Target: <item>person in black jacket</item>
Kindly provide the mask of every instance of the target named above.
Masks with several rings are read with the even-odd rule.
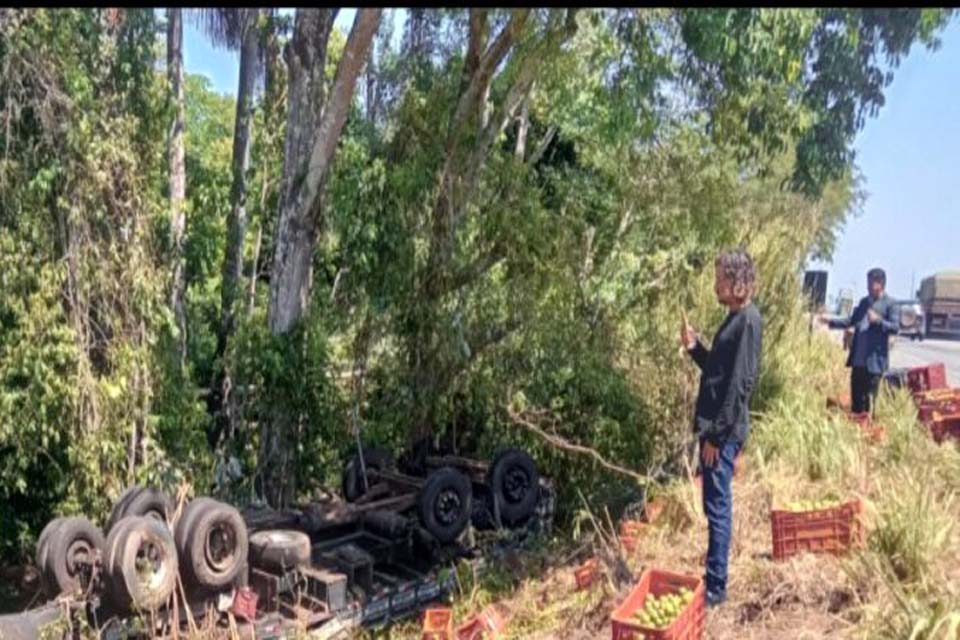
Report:
[[[882,269],[874,268],[867,273],[868,295],[861,299],[850,318],[826,321],[821,318],[821,322],[826,322],[832,329],[845,329],[852,337],[846,366],[851,368],[851,413],[870,413],[878,391],[880,381],[889,366],[889,336],[899,334],[899,312],[894,300],[885,293],[886,276]]]
[[[762,342],[762,320],[756,307],[752,302],[756,279],[753,260],[745,251],[738,250],[720,254],[715,263],[715,291],[719,302],[730,310],[717,332],[710,350],[700,340],[684,315],[681,330],[681,343],[702,371],[695,411],[694,427],[700,442],[700,471],[703,476],[703,508],[708,520],[709,536],[705,576],[707,605],[714,607],[726,600],[727,567],[732,529],[732,478],[735,460],[747,438],[749,431],[749,403],[758,377]]]

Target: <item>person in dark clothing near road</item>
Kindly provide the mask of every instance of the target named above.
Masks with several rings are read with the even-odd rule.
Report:
[[[886,276],[882,269],[874,268],[867,273],[868,295],[861,299],[850,318],[826,321],[830,328],[845,330],[853,336],[846,365],[851,368],[851,412],[856,413],[872,412],[881,379],[887,370],[889,362],[889,337],[899,333],[899,312],[894,300],[885,293]]]
[[[683,314],[681,333],[681,343],[702,371],[696,404],[694,427],[700,443],[700,471],[703,476],[703,508],[708,520],[709,541],[705,565],[706,599],[709,606],[717,606],[726,600],[727,569],[732,529],[732,479],[735,460],[746,440],[749,432],[749,403],[758,377],[762,343],[762,321],[758,310],[752,302],[756,278],[753,260],[745,251],[737,250],[721,254],[715,262],[715,291],[719,302],[730,310],[717,332],[710,350],[704,345]]]

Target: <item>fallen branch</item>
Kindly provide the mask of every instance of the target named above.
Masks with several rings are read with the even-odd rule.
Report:
[[[589,447],[571,442],[558,435],[549,433],[522,415],[515,412],[507,405],[508,414],[513,422],[525,428],[535,434],[555,448],[565,451],[589,456],[604,468],[610,471],[631,477],[643,486],[652,483],[653,479],[649,476],[643,475],[631,470],[608,461],[597,451]]]

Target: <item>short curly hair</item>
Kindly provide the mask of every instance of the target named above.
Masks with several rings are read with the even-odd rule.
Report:
[[[716,257],[715,266],[720,270],[724,277],[732,283],[735,291],[740,288],[744,294],[737,296],[744,300],[753,296],[756,290],[756,272],[753,258],[742,248],[724,251]]]

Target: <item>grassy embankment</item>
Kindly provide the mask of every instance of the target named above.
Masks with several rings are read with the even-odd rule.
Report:
[[[820,333],[809,339],[804,323],[797,321],[766,361],[779,369],[782,390],[762,415],[757,415],[746,453],[746,473],[735,481],[734,524],[728,604],[708,614],[708,638],[957,638],[960,624],[960,502],[955,497],[960,487],[960,452],[953,442],[938,447],[917,423],[912,401],[904,391],[882,396],[876,419],[887,428],[883,442],[871,442],[857,426],[824,409],[825,396],[843,389],[847,375],[839,347]],[[579,638],[610,637],[609,614],[630,589],[630,581],[614,582],[616,560],[601,562],[602,581],[589,591],[573,592],[572,575],[577,563],[605,546],[602,537],[587,517],[578,529],[584,533],[559,532],[535,552],[504,559],[479,581],[463,576],[463,592],[453,604],[458,623],[490,602],[503,602],[514,612],[506,638]],[[866,547],[843,557],[803,555],[780,563],[771,560],[770,506],[823,497],[859,497],[865,502]],[[636,553],[622,556],[635,576],[647,565],[699,575],[706,544],[706,521],[701,512],[699,489],[688,479],[677,479],[661,491],[668,505],[659,521],[648,528]],[[385,632],[391,637],[419,637],[419,625],[412,622]],[[592,504],[592,515],[600,522],[607,520],[602,508]]]

